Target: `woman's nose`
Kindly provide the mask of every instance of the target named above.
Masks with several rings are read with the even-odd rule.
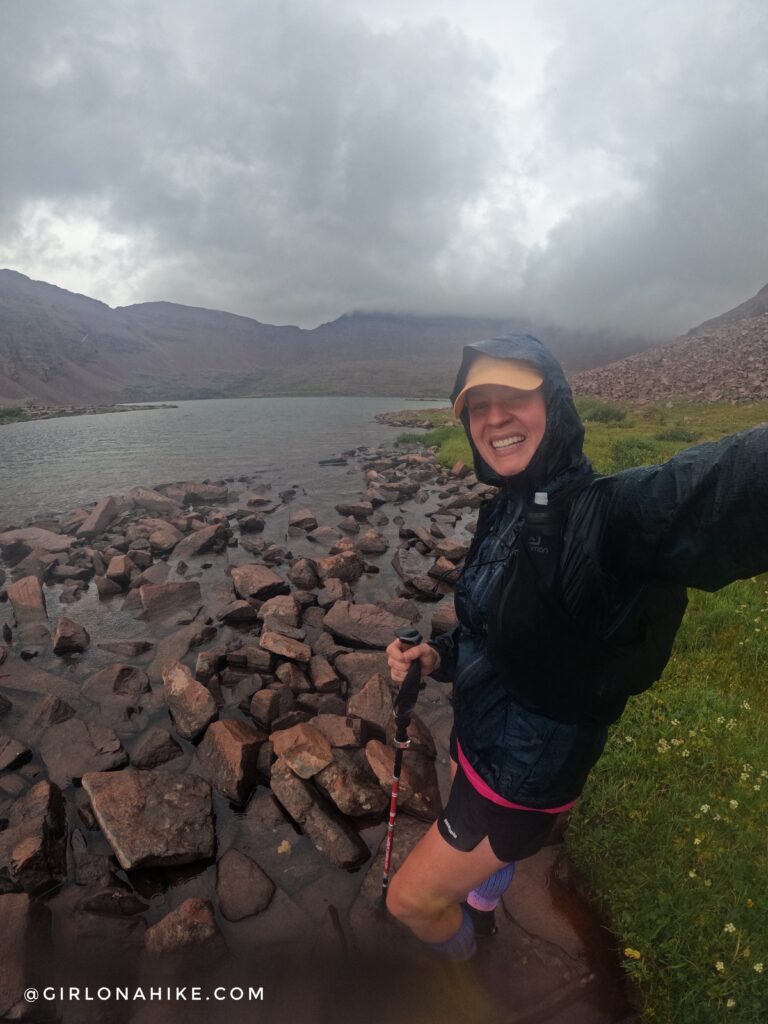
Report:
[[[488,421],[492,423],[499,423],[504,422],[511,417],[511,411],[505,403],[496,399],[489,404]]]

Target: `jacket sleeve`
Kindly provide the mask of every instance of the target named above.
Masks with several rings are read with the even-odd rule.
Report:
[[[457,624],[454,629],[429,641],[428,644],[436,650],[440,658],[440,665],[437,671],[431,673],[432,678],[440,682],[453,682],[457,662],[459,641],[461,625]]]
[[[599,545],[602,568],[614,577],[639,581],[662,581],[713,591],[735,580],[768,571],[768,426],[762,426],[686,450],[661,465],[628,470],[605,479],[608,506]]]

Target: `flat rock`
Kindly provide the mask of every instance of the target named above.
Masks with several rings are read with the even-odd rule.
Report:
[[[260,638],[260,646],[265,650],[285,658],[305,664],[309,662],[312,656],[312,651],[309,645],[285,636],[275,631],[264,631]]]
[[[165,619],[184,611],[197,611],[202,605],[200,586],[196,580],[176,583],[146,584],[138,588],[141,602],[146,618],[151,619]]]
[[[66,837],[67,833],[65,804],[60,788],[48,780],[42,780],[19,797],[11,806],[8,827],[0,833],[0,888],[8,886],[34,894],[51,889],[67,877]]]
[[[170,571],[167,561],[159,561],[152,564],[130,580],[129,589],[134,590],[138,589],[146,584],[161,584],[166,582]]]
[[[380,674],[376,673],[364,685],[358,692],[350,697],[347,703],[347,713],[358,717],[380,730],[384,731],[393,715],[393,689],[385,677]]]
[[[187,559],[193,556],[198,555],[210,550],[221,540],[225,537],[226,532],[224,527],[220,524],[206,526],[194,531],[177,544],[174,550],[174,557],[181,559]]]
[[[176,546],[184,538],[182,532],[170,523],[160,522],[149,534],[148,538],[153,552],[160,554],[168,554],[172,552]]]
[[[130,658],[138,657],[154,648],[154,643],[146,640],[115,640],[97,643],[97,647],[102,650],[117,655],[121,657]]]
[[[311,723],[313,728],[322,733],[332,747],[353,748],[362,746],[367,738],[364,722],[359,718],[343,715],[319,712]]]
[[[238,921],[261,912],[269,906],[275,891],[275,885],[269,877],[252,859],[236,849],[229,849],[220,859],[217,864],[216,888],[220,911],[228,921]]]
[[[266,734],[247,723],[233,718],[211,723],[196,751],[192,768],[234,803],[244,805],[256,784],[258,750],[266,738]]]
[[[89,646],[90,637],[86,629],[75,621],[65,616],[61,616],[58,621],[53,636],[53,650],[56,655],[82,652]]]
[[[371,502],[365,501],[354,503],[342,503],[335,505],[335,510],[343,517],[351,516],[358,520],[364,520],[370,516],[373,512],[373,506]]]
[[[287,729],[271,733],[270,738],[276,757],[282,757],[292,770],[302,779],[309,779],[331,763],[333,755],[330,743],[323,734],[308,724],[302,723]]]
[[[114,730],[95,722],[85,722],[77,718],[72,719],[50,726],[39,741],[39,752],[52,781],[63,788],[73,782],[78,783],[87,772],[105,772],[122,767],[128,762],[128,756]]]
[[[28,527],[0,533],[0,550],[8,565],[14,565],[36,548],[51,554],[57,554],[69,551],[75,542],[74,538],[37,527]]]
[[[45,625],[48,619],[46,605],[41,583],[37,576],[31,575],[22,578],[8,585],[7,590],[8,597],[12,605],[16,622],[20,629],[32,626]]]
[[[267,566],[256,564],[249,564],[232,567],[231,572],[232,579],[237,595],[243,599],[252,598],[263,601],[280,594],[286,594],[290,592],[289,586],[280,576]]]
[[[148,693],[151,689],[149,677],[145,671],[138,667],[122,663],[113,663],[88,677],[83,686],[83,694],[94,701],[102,701],[116,695],[130,698],[134,700],[139,700],[142,694]]]
[[[186,739],[192,740],[201,734],[217,715],[217,709],[215,701],[209,690],[195,679],[190,669],[180,662],[175,662],[163,672],[164,693],[177,730]]]
[[[89,773],[82,778],[83,788],[90,798],[93,811],[121,866],[127,870],[142,867],[185,864],[212,858],[214,849],[211,788],[205,780],[193,775],[172,774],[156,770],[138,771],[128,769],[114,773]]]
[[[408,620],[394,615],[379,606],[371,604],[357,604],[347,601],[338,601],[326,614],[323,627],[329,631],[340,641],[357,647],[384,648],[390,644],[394,638],[394,629],[409,626]]]
[[[46,695],[50,694],[66,700],[76,701],[80,695],[80,686],[74,683],[36,667],[30,663],[14,655],[9,655],[5,662],[0,669],[0,684],[6,690],[15,690],[20,692]]]
[[[262,604],[258,612],[258,618],[268,624],[264,628],[278,628],[282,625],[292,627],[298,627],[300,623],[300,610],[296,599],[291,594],[283,594],[268,599]]]
[[[48,694],[37,699],[29,709],[21,721],[18,728],[20,735],[34,744],[37,745],[42,734],[48,727],[68,720],[75,716],[75,711],[67,702],[52,694]]]
[[[359,691],[371,677],[377,674],[388,678],[389,674],[387,655],[383,652],[370,652],[356,651],[340,654],[334,661],[334,668],[348,684],[352,693]]]
[[[318,524],[315,515],[310,509],[305,508],[294,511],[289,517],[289,526],[293,526],[305,531],[313,530],[317,528]]]
[[[83,538],[94,537],[104,532],[122,510],[123,500],[115,496],[107,496],[98,501],[94,509],[90,512],[85,520],[77,530],[77,536]]]

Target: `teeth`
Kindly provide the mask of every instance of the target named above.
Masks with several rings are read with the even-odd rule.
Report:
[[[497,449],[506,448],[523,442],[526,438],[522,435],[514,435],[514,436],[491,442],[493,448]]]

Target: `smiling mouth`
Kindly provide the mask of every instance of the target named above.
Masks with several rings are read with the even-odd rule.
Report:
[[[495,451],[510,449],[524,442],[526,438],[524,435],[511,435],[513,436],[491,441],[491,446]]]

